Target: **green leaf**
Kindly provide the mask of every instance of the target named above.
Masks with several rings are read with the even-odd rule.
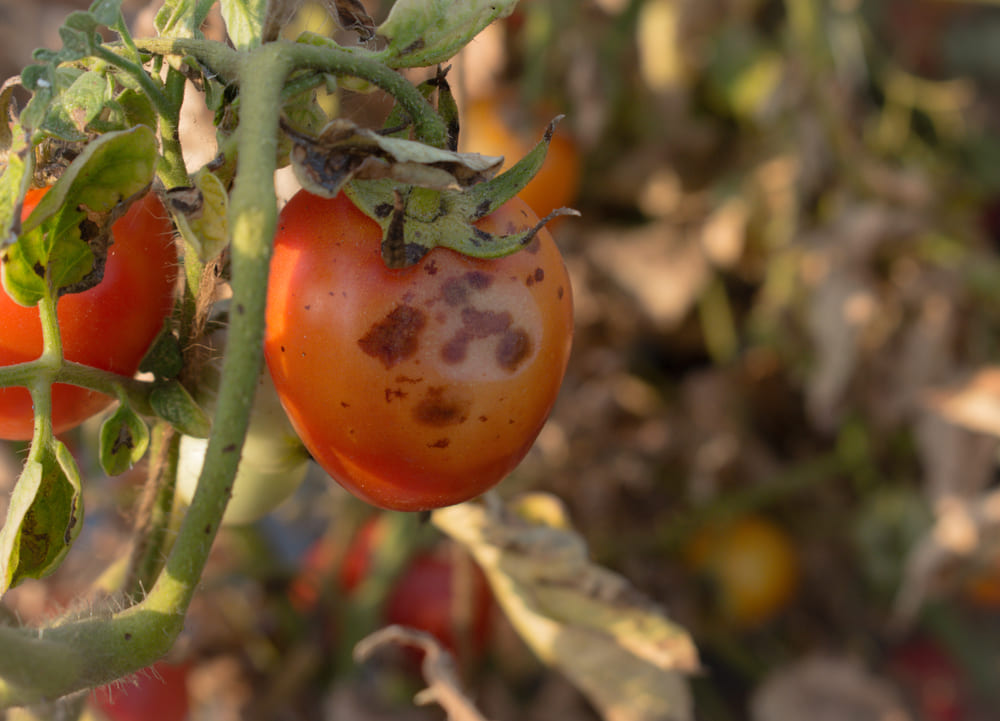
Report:
[[[41,458],[29,458],[18,480],[11,497],[6,520],[0,532],[0,595],[26,578],[42,578],[56,569],[82,528],[83,523],[83,506],[79,472],[71,454],[61,442],[53,441],[51,447],[47,447],[39,454]]]
[[[93,120],[97,118],[112,99],[112,86],[103,74],[96,72],[85,72],[80,75],[69,88],[54,98],[41,128],[55,137],[69,141],[86,141],[88,127]]]
[[[167,321],[159,333],[140,363],[139,372],[151,373],[158,379],[169,379],[176,378],[183,369],[184,361],[178,338],[172,332]]]
[[[168,191],[166,195],[166,201],[173,214],[177,226],[185,240],[195,251],[200,261],[206,263],[217,257],[228,244],[228,197],[225,186],[216,176],[206,169],[202,168],[193,176],[194,188],[184,188]]]
[[[157,127],[157,115],[152,102],[147,95],[136,90],[126,89],[117,96],[116,100],[123,113],[126,125],[130,127],[138,125],[142,125],[152,128]]]
[[[102,423],[100,431],[100,463],[105,472],[110,476],[118,475],[128,470],[141,460],[149,445],[149,429],[144,421],[127,403],[122,402],[113,414]]]
[[[389,15],[378,29],[378,34],[388,40],[388,47],[379,54],[389,67],[425,67],[444,62],[453,56],[494,20],[511,15],[518,0],[465,0],[458,2],[451,0],[397,0]]]
[[[11,143],[6,156],[6,166],[0,176],[0,247],[7,242],[12,229],[19,225],[20,203],[18,202],[24,195],[31,180],[34,163],[34,157],[26,133],[17,121],[11,124]]]
[[[156,386],[150,393],[150,403],[157,416],[167,421],[185,435],[201,438],[207,438],[211,428],[210,419],[194,400],[182,384],[176,381],[167,381]]]
[[[61,178],[42,199],[22,226],[22,233],[17,242],[3,249],[3,284],[9,295],[21,305],[33,306],[45,295],[48,287],[61,292],[78,292],[99,283],[103,267],[103,259],[110,241],[111,223],[127,209],[126,201],[141,194],[152,181],[157,159],[157,143],[153,131],[144,125],[129,130],[106,133],[86,146],[83,152],[69,165]]]
[[[261,45],[263,29],[267,14],[268,0],[221,0],[220,5],[222,14],[228,34],[234,45],[239,50],[250,50]]]
[[[203,38],[200,28],[206,20],[215,0],[165,0],[162,6],[154,18],[154,25],[160,36],[176,38]]]
[[[110,27],[116,24],[121,17],[121,10],[122,0],[95,0],[89,9],[89,13],[102,25]]]

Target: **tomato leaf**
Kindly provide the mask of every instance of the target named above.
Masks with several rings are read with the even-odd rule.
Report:
[[[346,30],[356,32],[363,41],[370,41],[376,35],[376,28],[373,20],[359,0],[334,0],[333,4],[327,1],[326,6],[333,11],[338,25]]]
[[[165,0],[154,18],[154,25],[159,35],[163,37],[178,38],[204,38],[200,30],[216,0]]]
[[[378,54],[380,59],[391,67],[428,67],[445,61],[453,56],[494,20],[511,15],[518,0],[467,0],[457,3],[450,0],[397,0],[386,19],[378,29],[378,34],[388,41],[388,46]]]
[[[31,180],[35,157],[28,141],[28,137],[19,123],[14,121],[11,125],[11,141],[6,153],[6,164],[0,177],[0,248],[13,240],[9,234],[19,232],[21,205],[19,201],[24,195]]]
[[[110,27],[116,24],[121,17],[121,12],[122,0],[95,0],[88,11],[100,24]]]
[[[141,460],[148,447],[150,435],[146,422],[124,401],[101,425],[99,458],[103,470],[110,476],[116,476],[128,470]]]
[[[167,421],[185,435],[201,438],[207,438],[211,429],[211,421],[180,382],[172,380],[158,384],[151,392],[149,400],[152,407],[157,416]]]
[[[268,0],[221,0],[220,5],[223,18],[230,38],[237,49],[242,50],[250,50],[261,45],[262,40],[263,28],[267,16]]]
[[[687,632],[668,619],[664,613],[620,576],[589,561],[584,540],[569,528],[560,501],[546,494],[532,494],[513,506],[488,508],[471,502],[437,510],[431,516],[435,525],[467,548],[484,570],[497,599],[517,631],[542,660],[563,672],[591,701],[604,716],[639,721],[666,719],[686,720],[693,718],[692,703],[685,675],[699,670],[698,654]]]
[[[165,323],[163,327],[153,342],[140,363],[139,372],[151,373],[158,379],[172,379],[177,377],[184,368],[184,360],[179,341],[169,327],[169,323]]]
[[[53,441],[52,445],[42,450],[39,458],[30,458],[22,471],[11,497],[6,520],[0,532],[0,595],[26,578],[42,578],[56,569],[82,528],[83,506],[79,473],[71,454],[61,442]]]
[[[374,131],[359,127],[351,120],[339,118],[330,122],[316,139],[285,126],[285,130],[292,138],[294,145],[291,156],[294,172],[302,185],[318,196],[334,197],[349,180],[389,179],[410,185],[441,190],[466,188],[489,179],[499,170],[503,159],[472,153],[460,153],[401,138],[386,137]]]
[[[66,90],[55,98],[43,123],[41,129],[53,136],[70,141],[82,141],[87,139],[89,126],[101,113],[112,99],[112,85],[103,74],[96,72],[82,72]]]
[[[167,192],[165,200],[172,213],[178,228],[186,242],[194,249],[200,261],[206,263],[217,257],[228,244],[228,195],[224,185],[216,176],[203,167],[193,177],[194,188],[173,189]]]
[[[152,180],[157,156],[156,138],[152,130],[144,125],[129,130],[106,133],[87,145],[68,167],[61,178],[45,195],[22,225],[18,242],[0,249],[4,287],[14,300],[22,305],[33,306],[43,297],[48,286],[62,293],[79,292],[95,285],[103,276],[103,263],[111,237],[111,225],[148,186]]]

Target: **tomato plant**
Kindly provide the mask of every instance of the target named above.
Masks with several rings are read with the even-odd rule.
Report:
[[[172,307],[176,258],[172,226],[165,210],[155,194],[150,193],[134,204],[112,227],[113,243],[108,251],[103,280],[84,292],[67,294],[58,302],[58,318],[66,360],[132,377]],[[42,331],[37,307],[25,307],[16,303],[5,293],[0,293],[0,366],[33,360],[41,354],[43,346]],[[108,406],[114,399],[95,391],[65,384],[55,384],[53,388],[53,426],[56,433],[70,429]],[[33,405],[26,388],[0,388],[0,438],[22,440],[31,438],[33,425]],[[22,216],[26,218],[49,189],[29,190],[24,202]]]
[[[101,687],[91,692],[88,703],[110,721],[182,721],[188,717],[190,703],[187,688],[189,666],[159,662],[137,674],[132,680]]]
[[[686,561],[708,588],[713,608],[724,620],[737,627],[748,628],[763,624],[785,608],[796,592],[799,584],[799,562],[792,543],[786,532],[770,520],[757,516],[746,516],[727,523],[707,526],[697,533],[685,550]]]
[[[504,157],[507,165],[526,154],[536,142],[544,123],[528,128],[521,120],[521,105],[514,102],[511,94],[502,92],[495,96],[475,99],[463,111],[459,146],[465,151]],[[539,215],[543,216],[555,209],[571,205],[577,193],[581,169],[581,156],[579,148],[567,130],[558,125],[549,146],[545,161],[540,170],[518,195]]]
[[[342,195],[327,200],[303,191],[292,198],[281,213],[272,262],[264,349],[275,386],[295,429],[318,463],[352,493],[378,506],[398,510],[431,509],[467,500],[490,488],[517,465],[532,445],[555,401],[568,359],[572,334],[572,299],[569,277],[551,236],[543,228],[525,249],[500,259],[480,260],[437,247],[407,269],[388,269],[382,260],[380,228]],[[476,224],[481,230],[511,232],[532,228],[538,220],[525,203],[514,199]]]

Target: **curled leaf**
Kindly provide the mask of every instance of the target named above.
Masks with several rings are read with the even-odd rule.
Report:
[[[101,425],[100,434],[100,463],[105,472],[110,476],[119,475],[132,467],[141,460],[149,445],[149,431],[145,421],[124,401]]]
[[[167,205],[170,209],[179,231],[188,245],[195,250],[200,261],[206,263],[212,260],[220,254],[228,242],[228,197],[224,184],[212,173],[203,167],[192,178],[194,184],[192,188],[176,188],[167,191],[165,199]]]
[[[489,179],[499,170],[503,158],[444,150],[406,139],[383,136],[374,131],[360,127],[348,119],[338,118],[327,125],[317,138],[306,136],[285,125],[285,130],[293,140],[291,159],[297,178],[310,192],[327,197],[334,197],[348,181],[387,179],[410,185],[441,190],[466,188]]]
[[[51,443],[26,463],[12,494],[6,520],[0,532],[0,595],[26,578],[41,578],[53,572],[65,556],[83,526],[83,503],[79,473],[72,455],[63,444],[50,438]]]
[[[620,576],[589,561],[583,538],[565,527],[564,519],[550,526],[553,498],[544,495],[527,497],[521,504],[543,504],[545,513],[531,513],[532,521],[508,508],[488,507],[467,503],[434,511],[433,523],[467,547],[484,570],[498,600],[517,631],[542,660],[563,672],[595,705],[605,718],[617,721],[687,720],[692,718],[692,702],[684,675],[699,670],[698,654],[688,634]]]
[[[385,21],[378,28],[378,34],[388,41],[388,46],[382,54],[382,60],[392,67],[428,67],[445,61],[452,57],[493,21],[512,14],[518,0],[464,0],[460,3],[449,0],[397,0]]]

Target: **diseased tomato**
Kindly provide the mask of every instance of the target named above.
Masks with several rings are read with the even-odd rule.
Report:
[[[437,247],[408,269],[387,269],[380,256],[381,229],[342,195],[326,200],[302,190],[283,208],[276,237],[268,299],[265,354],[278,394],[295,429],[317,462],[350,492],[382,508],[411,511],[439,508],[472,498],[499,482],[527,453],[555,402],[570,352],[573,319],[570,280],[550,234],[543,229],[525,249],[503,259],[484,261]],[[524,202],[514,199],[477,224],[486,231],[511,232],[533,227],[537,219]]]
[[[160,329],[172,306],[177,259],[169,217],[156,195],[151,192],[132,206],[112,227],[113,243],[109,248],[102,282],[87,291],[61,296],[57,308],[64,354],[67,360],[131,377]],[[43,341],[38,309],[19,306],[4,292],[0,292],[0,366],[35,360],[42,353]],[[113,402],[113,398],[84,388],[55,383],[52,396],[54,432],[58,433],[71,429]],[[0,438],[20,441],[31,438],[33,426],[33,404],[26,388],[11,387],[0,389]],[[26,218],[46,192],[47,188],[28,191],[21,217]]]
[[[800,572],[798,559],[787,533],[768,519],[756,516],[746,516],[727,523],[707,526],[696,535],[686,549],[686,559],[689,565],[707,584],[715,610],[722,619],[736,627],[749,628],[765,623],[786,607],[798,589]]]
[[[95,689],[88,698],[90,706],[97,709],[110,721],[182,721],[188,717],[190,704],[187,688],[188,666],[159,662],[124,681]]]
[[[459,141],[461,151],[505,157],[504,168],[508,168],[532,149],[542,136],[550,117],[533,123],[531,127],[520,127],[514,123],[523,116],[522,108],[509,93],[500,93],[496,97],[480,98],[469,103],[462,114]],[[581,169],[580,150],[561,123],[552,138],[542,168],[518,195],[541,217],[558,208],[571,206],[577,194]]]

